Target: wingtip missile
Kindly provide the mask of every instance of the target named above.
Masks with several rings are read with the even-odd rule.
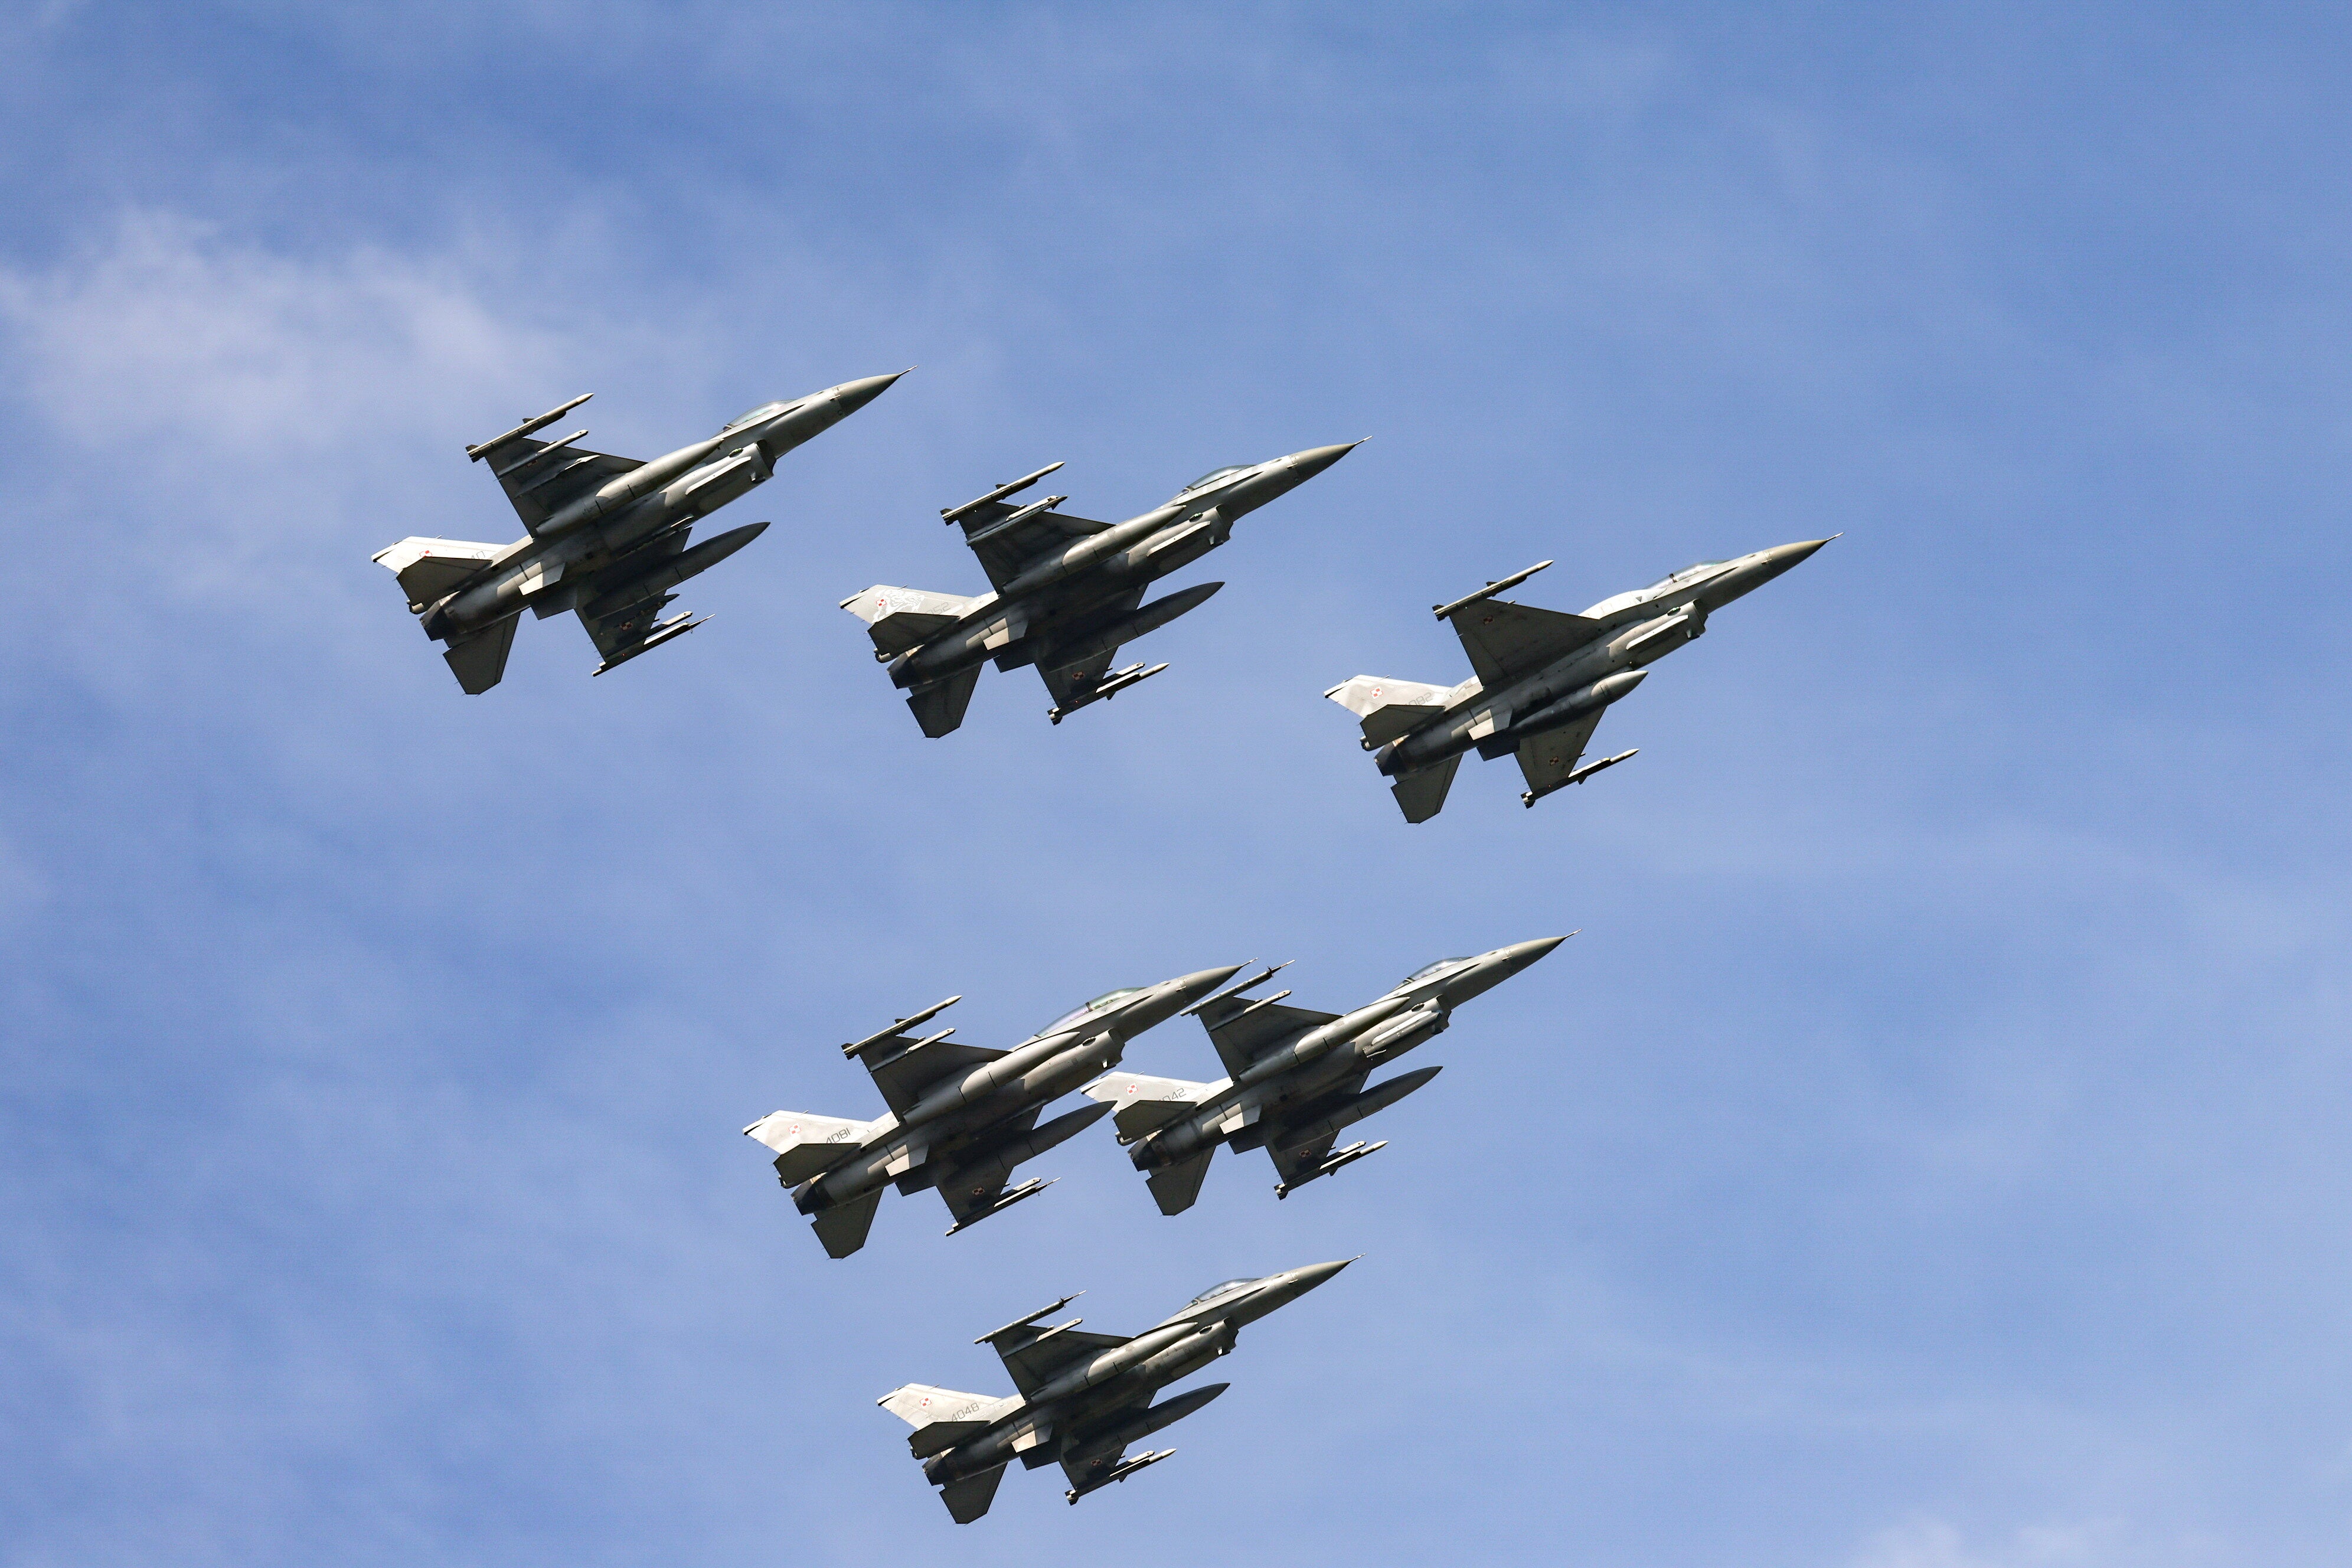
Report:
[[[943,1235],[951,1236],[1038,1194],[1056,1182],[1058,1178],[1033,1179],[1005,1192],[988,1208],[953,1225]]]
[[[1181,1016],[1194,1016],[1213,1002],[1239,995],[1269,979],[1297,961],[1293,960],[1269,966],[1250,979],[1219,992],[1182,1010]]]
[[[583,394],[534,418],[527,420],[509,430],[486,441],[465,447],[469,460],[479,461],[488,454],[512,441],[543,427],[572,409],[589,400],[593,394]]]
[[[1127,688],[1162,672],[1170,667],[1164,662],[1146,668],[1140,662],[1122,669],[1109,672],[1093,690],[1065,705],[1056,706],[1048,710],[1049,720],[1057,725],[1067,716],[1099,700],[1106,700]]]
[[[1069,1294],[1048,1305],[1005,1324],[998,1329],[975,1339],[972,1342],[976,1344],[986,1344],[1001,1336],[1032,1325],[1038,1320],[1059,1310],[1084,1294],[1080,1291]]]
[[[708,621],[709,616],[694,616],[683,614],[668,621],[656,625],[641,642],[604,660],[591,672],[592,676],[599,676],[697,628]]]
[[[1578,768],[1561,779],[1540,788],[1523,791],[1521,797],[1523,805],[1529,808],[1540,799],[1569,785],[1580,784],[1591,776],[1623,762],[1638,754],[1639,748],[1633,748]]]
[[[925,1023],[962,999],[959,993],[909,1016],[898,1019],[889,1026],[858,1041],[844,1045],[841,1048],[845,1058],[856,1059],[863,1053],[902,1035],[907,1029]]]
[[[974,511],[1028,488],[1064,466],[1064,462],[1058,460],[1021,479],[1001,484],[987,493],[960,506],[941,510],[942,523],[954,523]]]
[[[1432,606],[1434,616],[1442,620],[1465,607],[1491,597],[1527,580],[1555,563],[1551,560],[1545,560],[1503,579],[1490,582],[1483,588],[1452,602]]]

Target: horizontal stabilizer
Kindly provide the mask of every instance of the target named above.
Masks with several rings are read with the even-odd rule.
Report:
[[[978,599],[879,584],[843,602],[841,606],[867,623],[878,658],[892,658],[919,645],[952,625],[982,603]]]
[[[954,1521],[961,1524],[972,1522],[987,1513],[1006,1466],[1001,1464],[988,1469],[951,1483],[941,1489],[940,1495]]]
[[[483,693],[500,682],[520,620],[520,616],[509,616],[490,626],[450,645],[443,655],[464,691],[470,696]]]
[[[1441,811],[1462,757],[1458,753],[1437,763],[1404,774],[1394,781],[1391,790],[1408,823],[1416,824],[1431,819]]]
[[[394,573],[406,596],[411,612],[420,614],[493,561],[507,547],[489,543],[412,536],[376,553],[372,559]]]
[[[1163,1215],[1171,1215],[1183,1212],[1194,1204],[1217,1145],[1212,1144],[1201,1152],[1152,1173],[1148,1178],[1147,1184]]]
[[[870,1123],[786,1110],[775,1112],[743,1129],[744,1133],[776,1152],[775,1166],[781,1182],[790,1187],[826,1171],[856,1151],[870,1129]]]
[[[883,1193],[877,1187],[815,1215],[811,1226],[830,1257],[837,1259],[852,1255],[865,1245]]]
[[[941,738],[961,727],[981,674],[981,667],[975,664],[942,679],[912,690],[907,703],[925,735],[929,738]]]

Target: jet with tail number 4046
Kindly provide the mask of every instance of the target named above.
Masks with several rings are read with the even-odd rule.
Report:
[[[586,394],[467,450],[470,459],[487,463],[529,531],[510,545],[413,536],[379,552],[373,559],[394,573],[427,637],[446,644],[445,657],[465,693],[480,694],[500,682],[522,611],[543,617],[575,611],[603,658],[595,675],[692,631],[705,617],[657,617],[675,596],[669,590],[742,548],[767,528],[764,521],[736,529],[688,548],[694,523],[770,478],[777,458],[871,402],[898,378],[895,374],[844,384],[794,401],[766,403],[731,420],[715,436],[647,462],[580,448],[584,428],[547,443],[530,435],[588,399]]]
[[[1516,753],[1528,786],[1521,797],[1525,805],[1633,757],[1633,750],[1579,765],[1603,710],[1641,685],[1651,664],[1704,634],[1709,614],[1801,563],[1830,540],[1789,543],[1729,561],[1698,563],[1643,589],[1615,595],[1573,616],[1495,597],[1553,563],[1546,561],[1434,609],[1436,616],[1452,624],[1475,669],[1472,678],[1451,689],[1360,674],[1325,693],[1361,720],[1363,749],[1373,752],[1409,824],[1425,821],[1441,811],[1462,756],[1473,749],[1487,761]]]
[[[1223,585],[1209,582],[1142,604],[1147,586],[1228,542],[1235,521],[1327,469],[1360,442],[1317,448],[1252,465],[1223,467],[1194,480],[1164,504],[1119,524],[1096,521],[1058,511],[1060,494],[1019,506],[1009,500],[1061,468],[1058,462],[940,513],[945,521],[959,524],[995,590],[976,598],[877,584],[841,603],[868,625],[877,662],[886,663],[926,737],[941,737],[961,727],[982,666],[992,659],[1002,671],[1034,664],[1053,698],[1053,722],[1164,670],[1166,664],[1111,668],[1119,647],[1197,607]]]
[[[1159,1404],[1150,1403],[1163,1386],[1195,1373],[1234,1349],[1240,1329],[1315,1289],[1346,1268],[1353,1259],[1312,1265],[1262,1278],[1230,1279],[1202,1293],[1169,1319],[1134,1337],[1079,1332],[1077,1319],[1047,1327],[1037,1322],[1076,1298],[1063,1299],[974,1342],[995,1348],[1016,1388],[1013,1395],[996,1397],[919,1384],[905,1384],[877,1402],[912,1426],[909,1447],[957,1523],[970,1523],[987,1513],[1008,1463],[1017,1458],[1030,1469],[1059,1460],[1071,1484],[1065,1494],[1068,1503],[1172,1456],[1172,1448],[1126,1458],[1127,1446],[1192,1414],[1226,1391],[1229,1384],[1208,1384]]]
[[[1226,1079],[1205,1084],[1118,1071],[1086,1087],[1087,1096],[1116,1110],[1115,1127],[1163,1214],[1176,1215],[1192,1206],[1216,1148],[1265,1148],[1276,1169],[1278,1198],[1385,1147],[1385,1142],[1332,1148],[1339,1131],[1416,1091],[1442,1070],[1432,1065],[1367,1088],[1370,1072],[1447,1029],[1454,1007],[1518,973],[1568,940],[1559,937],[1526,942],[1471,957],[1444,959],[1417,971],[1377,1000],[1343,1016],[1280,1005],[1288,990],[1254,1000],[1244,994],[1278,973],[1276,965],[1193,1006],[1228,1071]]]
[[[1120,1061],[1128,1039],[1181,1012],[1230,980],[1239,965],[1185,975],[1153,986],[1113,991],[1066,1014],[1017,1047],[999,1049],[953,1043],[954,1027],[919,1038],[913,1033],[961,997],[950,998],[842,1049],[866,1067],[888,1110],[870,1122],[780,1110],[742,1130],[775,1152],[776,1173],[831,1257],[842,1258],[863,1247],[884,1189],[895,1184],[902,1194],[936,1187],[954,1217],[950,1235],[1034,1195],[1050,1184],[1034,1179],[1007,1189],[1013,1169],[1092,1125],[1108,1108],[1089,1104],[1038,1126],[1042,1109]]]

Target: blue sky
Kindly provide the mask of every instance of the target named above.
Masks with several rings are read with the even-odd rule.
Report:
[[[0,1563],[16,1565],[961,1561],[1480,1561],[1927,1568],[2337,1563],[2352,1533],[2343,706],[2352,691],[2341,497],[2351,460],[2347,25],[2321,7],[456,5],[144,7],[50,0],[0,16],[0,498],[24,605],[1,633]],[[825,1260],[738,1127],[779,1106],[864,1116],[873,1092],[833,1046],[953,991],[966,1037],[1015,1037],[1084,995],[1221,963],[1288,958],[1300,1003],[1343,1007],[1433,957],[1582,928],[1425,1052],[1450,1070],[1378,1124],[1389,1151],[1279,1205],[1262,1160],[1221,1161],[1196,1211],[1163,1221],[1107,1136],[1046,1156],[1052,1193],[951,1241],[933,1199],[888,1202],[863,1255]],[[649,457],[760,401],[914,363],[922,367],[737,509],[778,526],[688,593],[709,629],[603,680],[572,625],[526,625],[502,688],[465,700],[368,554],[411,532],[506,540],[514,522],[459,447],[579,391],[604,448]],[[1056,729],[1034,679],[987,677],[961,733],[924,742],[835,602],[876,581],[968,593],[981,579],[934,510],[1055,458],[1075,511],[1128,516],[1206,468],[1364,436],[1369,446],[1239,529],[1215,603],[1142,646],[1170,674]],[[1639,760],[1528,813],[1508,764],[1468,764],[1442,818],[1406,829],[1324,688],[1358,672],[1452,682],[1464,661],[1426,605],[1545,556],[1533,601],[1571,608],[1697,560],[1843,531],[1831,550],[1725,615],[1601,731]],[[1139,1327],[1213,1279],[1363,1252],[1339,1281],[1252,1331],[1169,1465],[1069,1510],[1045,1476],[1012,1477],[983,1524],[950,1526],[874,1397],[906,1380],[998,1389],[977,1332],[1076,1289],[1093,1328]],[[1206,1077],[1206,1043],[1178,1023],[1136,1042],[1135,1068]]]

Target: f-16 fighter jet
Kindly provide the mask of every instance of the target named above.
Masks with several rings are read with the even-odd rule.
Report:
[[[995,1347],[1018,1391],[1012,1396],[993,1397],[919,1384],[904,1385],[877,1402],[913,1426],[909,1447],[957,1523],[970,1523],[987,1512],[1008,1462],[1018,1457],[1031,1469],[1059,1459],[1070,1481],[1068,1502],[1172,1456],[1173,1448],[1124,1458],[1126,1446],[1200,1410],[1230,1384],[1209,1384],[1157,1405],[1150,1403],[1163,1386],[1199,1370],[1234,1348],[1240,1328],[1290,1302],[1339,1273],[1353,1259],[1312,1265],[1258,1279],[1236,1279],[1213,1287],[1161,1323],[1133,1338],[1077,1331],[1078,1320],[1042,1328],[1037,1321],[1068,1305],[1069,1296],[974,1342]]]
[[[1192,1207],[1216,1148],[1266,1149],[1280,1178],[1278,1198],[1387,1146],[1360,1141],[1334,1151],[1339,1132],[1420,1089],[1442,1070],[1434,1065],[1365,1088],[1370,1071],[1447,1029],[1453,1008],[1517,973],[1568,940],[1564,937],[1527,942],[1472,957],[1444,959],[1413,973],[1380,999],[1343,1016],[1279,1005],[1287,990],[1256,1000],[1244,995],[1285,966],[1274,966],[1195,1007],[1230,1075],[1209,1084],[1117,1072],[1086,1087],[1086,1095],[1115,1110],[1118,1134],[1165,1215]]]
[[[1709,614],[1802,562],[1830,540],[1788,543],[1729,561],[1698,563],[1641,590],[1614,595],[1575,616],[1521,605],[1494,597],[1553,563],[1548,560],[1433,610],[1438,618],[1451,622],[1474,666],[1473,678],[1449,689],[1360,674],[1325,693],[1361,719],[1363,749],[1374,752],[1409,824],[1425,821],[1441,811],[1462,754],[1474,748],[1487,761],[1515,752],[1528,784],[1524,805],[1633,757],[1632,750],[1579,766],[1602,710],[1633,691],[1646,677],[1647,666],[1704,634]]]
[[[895,374],[841,384],[794,401],[764,403],[730,421],[715,436],[647,462],[579,448],[585,428],[547,443],[529,437],[588,398],[586,394],[466,451],[474,461],[487,462],[529,532],[508,545],[422,537],[406,538],[372,558],[394,573],[427,637],[446,643],[446,658],[465,693],[478,694],[499,683],[523,609],[542,617],[574,610],[603,658],[596,675],[688,632],[708,617],[656,618],[675,596],[669,590],[742,548],[767,528],[763,521],[738,528],[687,548],[695,521],[770,479],[775,459],[871,402],[898,378]]]
[[[1194,480],[1162,506],[1116,525],[1061,513],[1059,494],[1019,507],[1008,500],[1063,466],[1057,462],[940,514],[961,528],[995,591],[974,598],[877,584],[841,603],[868,625],[877,660],[887,664],[926,737],[942,737],[961,726],[982,665],[992,658],[1002,671],[1034,664],[1053,697],[1053,722],[1165,669],[1166,664],[1111,668],[1118,647],[1197,607],[1223,585],[1209,582],[1143,605],[1146,587],[1227,542],[1235,521],[1332,466],[1359,442],[1307,450],[1254,465],[1221,468]]]
[[[1119,1062],[1128,1040],[1188,1007],[1232,978],[1239,965],[1192,973],[1150,987],[1115,990],[1067,1013],[1009,1051],[952,1043],[953,1027],[916,1039],[912,1033],[961,998],[948,999],[842,1049],[867,1068],[889,1110],[870,1122],[779,1110],[742,1131],[774,1152],[777,1174],[831,1258],[845,1258],[864,1246],[884,1188],[895,1183],[903,1194],[935,1186],[954,1217],[950,1236],[1042,1191],[1049,1183],[1034,1179],[1007,1189],[1013,1169],[1091,1126],[1108,1108],[1088,1105],[1037,1126],[1042,1108]]]

